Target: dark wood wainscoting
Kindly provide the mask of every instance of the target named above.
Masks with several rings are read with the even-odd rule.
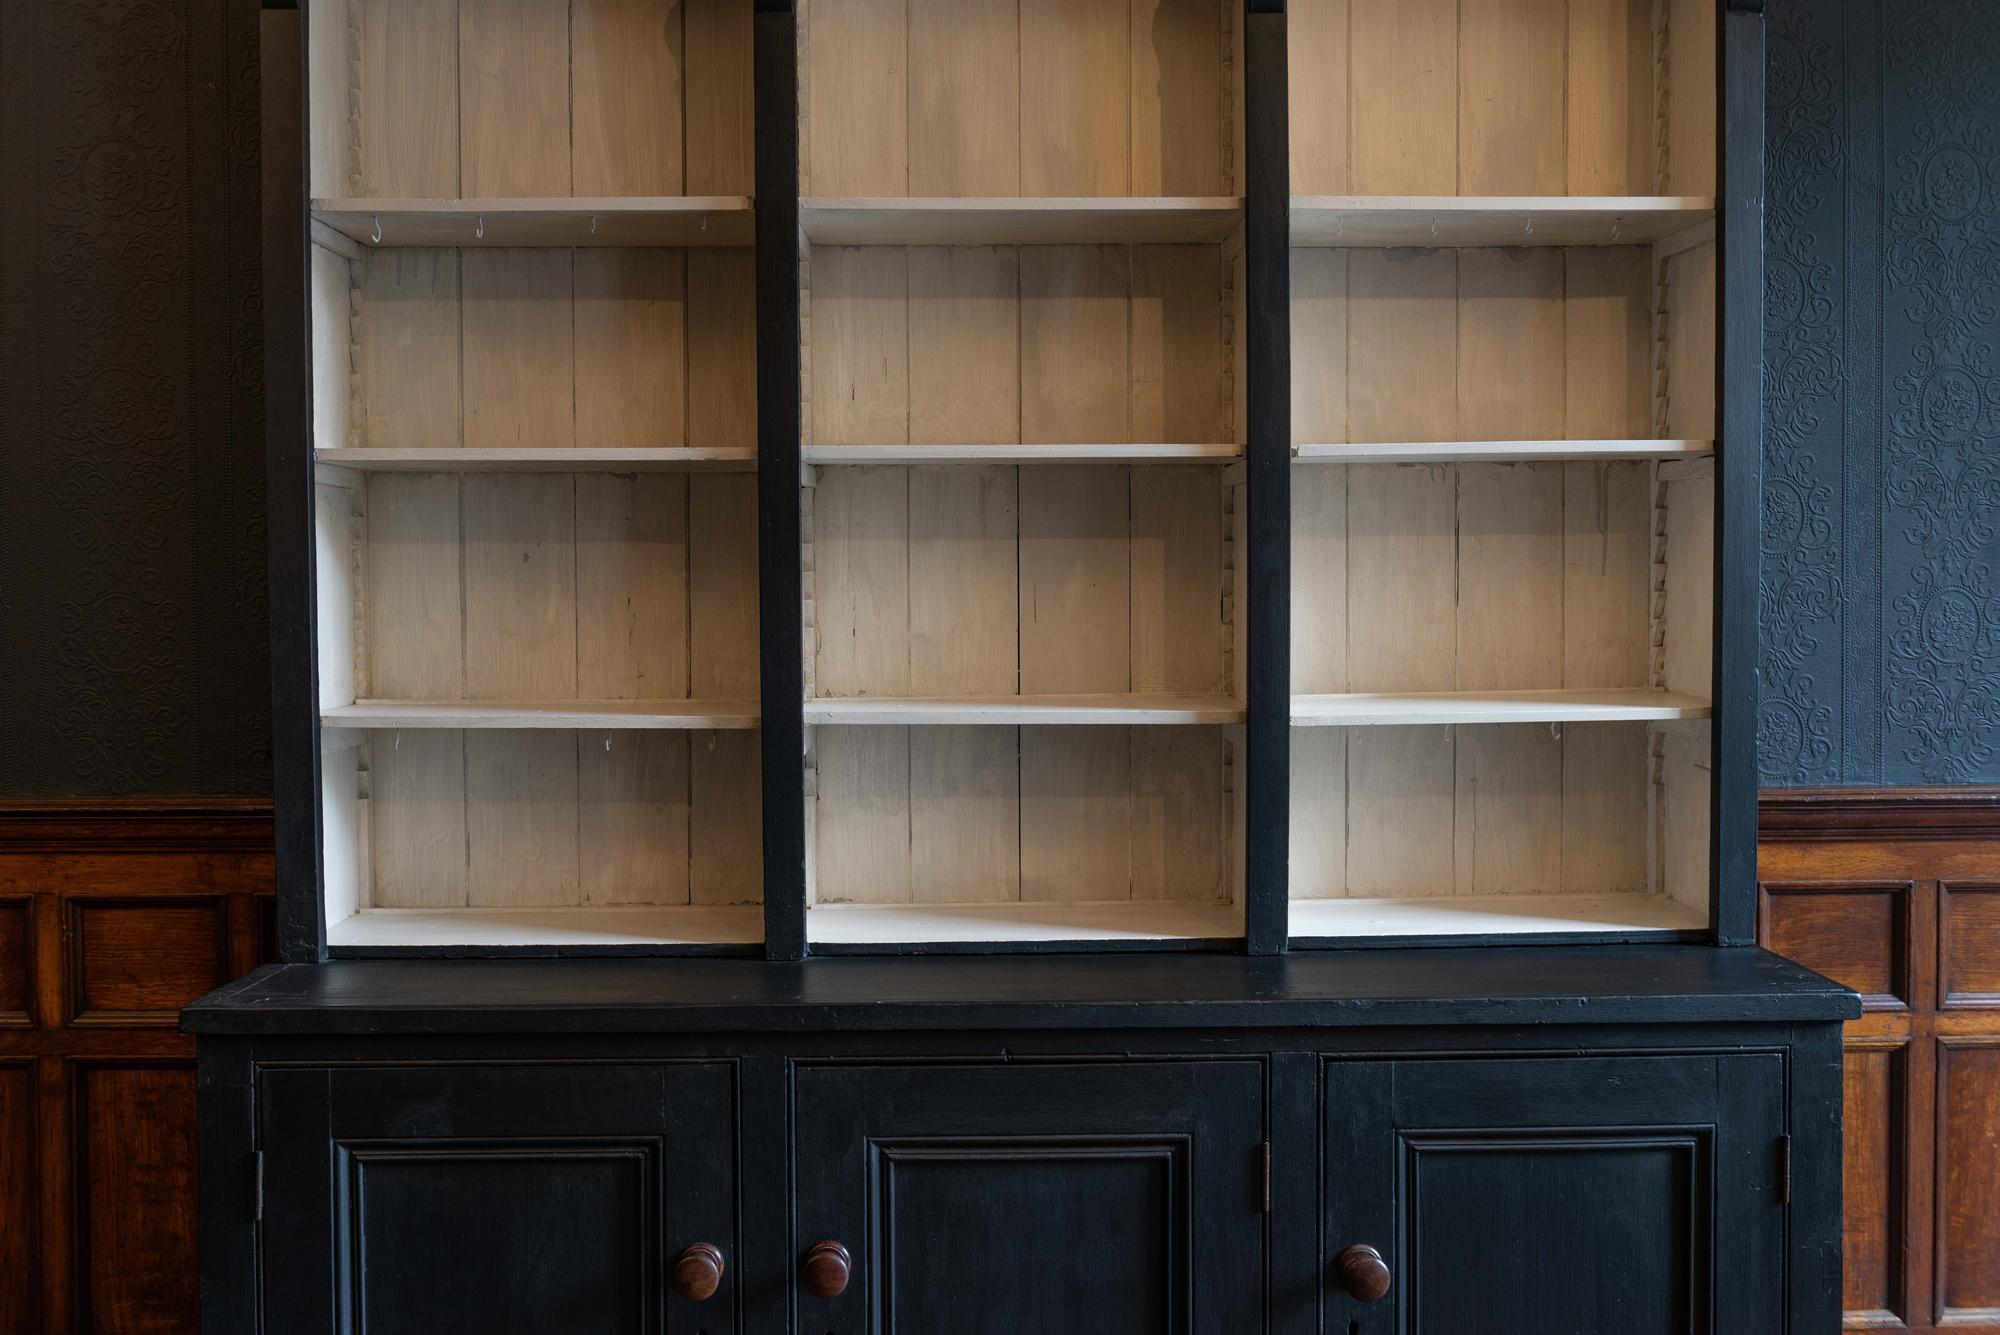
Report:
[[[1845,1303],[1848,1327],[2000,1335],[2000,789],[1840,790],[1766,791],[1760,821],[1760,934],[1765,945],[1863,992],[1867,1014],[1846,1026]]]
[[[272,957],[273,838],[269,803],[224,801],[0,801],[0,1335],[136,1332],[195,1335],[198,1325],[194,1043],[175,1031],[180,1007]]]

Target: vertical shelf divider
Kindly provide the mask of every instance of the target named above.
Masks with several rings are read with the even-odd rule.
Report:
[[[1245,768],[1245,935],[1248,954],[1283,954],[1288,940],[1290,764],[1291,450],[1288,34],[1284,0],[1246,0],[1244,76],[1246,339],[1246,462],[1248,525]]]
[[[754,37],[755,235],[758,450],[758,534],[764,923],[766,958],[794,962],[806,954],[802,558],[799,489],[801,462],[797,28],[794,0],[756,0]]]
[[[1717,378],[1716,525],[1713,755],[1710,794],[1711,927],[1715,945],[1755,945],[1758,772],[1756,752],[1759,569],[1761,547],[1764,248],[1764,115],[1766,84],[1766,29],[1761,0],[1731,0],[1718,16],[1720,50],[1717,263]]]

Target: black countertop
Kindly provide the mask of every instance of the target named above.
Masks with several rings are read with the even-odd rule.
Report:
[[[1854,992],[1762,949],[1671,945],[1382,949],[1255,958],[1231,955],[1154,955],[815,959],[799,965],[728,959],[527,959],[350,961],[266,967],[205,997],[181,1014],[184,1032],[229,1035],[833,1032],[1153,1028],[1241,1028],[1836,1021],[1861,1014]]]

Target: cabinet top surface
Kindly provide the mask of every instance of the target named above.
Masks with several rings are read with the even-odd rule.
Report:
[[[1667,946],[1352,950],[1268,959],[1241,956],[833,959],[784,964],[747,960],[556,959],[359,961],[269,966],[196,1002],[181,1018],[188,1033],[250,1035],[592,1032],[766,1032],[1041,1029],[1364,1027],[1384,1026],[1833,1021],[1861,1014],[1854,992],[1759,948]]]

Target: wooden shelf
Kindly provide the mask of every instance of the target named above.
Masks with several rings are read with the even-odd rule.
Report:
[[[1378,725],[1421,725],[1694,719],[1710,717],[1711,707],[1708,700],[1642,688],[1615,690],[1567,690],[1393,694],[1373,693],[1294,695],[1290,714],[1294,726],[1348,727]]]
[[[801,453],[805,463],[824,466],[1145,463],[1224,464],[1244,458],[1242,445],[1159,443],[1155,444],[1106,444],[838,445],[807,445]]]
[[[806,723],[848,726],[966,726],[1218,725],[1243,723],[1246,714],[1243,704],[1226,696],[1080,694],[950,698],[824,698],[805,702]]]
[[[627,730],[721,730],[757,728],[760,712],[755,702],[678,700],[517,702],[513,701],[450,702],[365,700],[322,710],[322,725],[334,729]]]
[[[633,247],[714,247],[751,245],[755,226],[750,199],[744,196],[486,199],[325,199],[312,201],[312,218],[363,247],[551,247],[574,246]]]
[[[1293,196],[1290,211],[1292,245],[1306,247],[1420,247],[1649,245],[1694,229],[1714,218],[1714,199],[1706,197]]]
[[[336,948],[373,949],[468,946],[481,947],[703,945],[755,945],[763,940],[763,910],[758,906],[677,906],[604,907],[584,906],[538,909],[455,908],[439,909],[365,909],[328,926],[328,945]]]
[[[807,937],[814,945],[997,944],[1066,941],[1100,944],[1170,940],[1230,940],[1243,934],[1241,910],[1231,905],[1125,900],[1109,902],[945,904],[840,904],[811,906],[807,916]]]
[[[314,450],[315,464],[371,472],[581,472],[755,471],[756,450],[748,448],[691,447],[567,448],[542,449],[438,448],[404,449],[338,448]]]
[[[1706,913],[1659,894],[1573,894],[1470,896],[1439,895],[1427,897],[1328,899],[1293,899],[1289,908],[1291,938],[1298,940],[1441,936],[1451,937],[1678,931],[1702,931],[1708,926]]]
[[[1301,444],[1294,447],[1294,457],[1301,463],[1445,463],[1633,461],[1683,459],[1707,456],[1713,453],[1713,440],[1636,439],[1632,440],[1578,440]]]
[[[861,198],[819,198],[801,200],[800,222],[808,241],[834,245],[924,245],[1178,243],[1219,242],[1230,236],[1242,217],[1241,199],[1227,197]]]

